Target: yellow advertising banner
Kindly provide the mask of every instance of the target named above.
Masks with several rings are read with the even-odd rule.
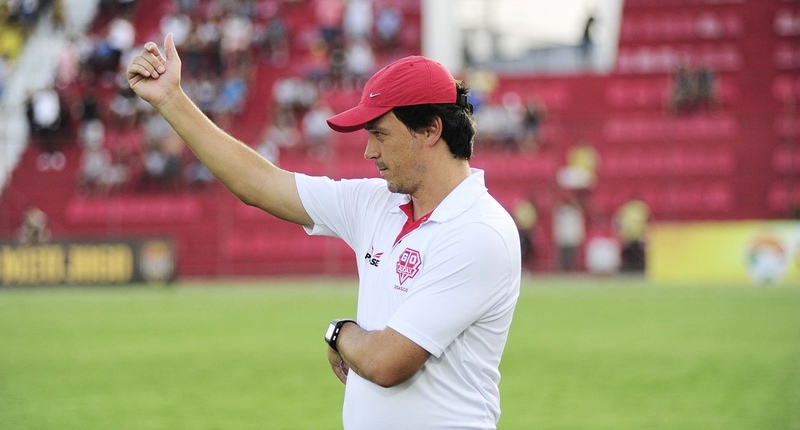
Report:
[[[739,221],[727,222],[671,223],[654,224],[648,234],[647,249],[647,277],[651,281],[673,283],[717,283],[800,286],[800,222],[784,221]]]
[[[12,243],[0,243],[0,286],[71,285],[111,285],[137,283],[170,282],[176,278],[174,245],[170,239],[153,238],[113,241],[55,241],[51,243],[32,245],[24,245]]]

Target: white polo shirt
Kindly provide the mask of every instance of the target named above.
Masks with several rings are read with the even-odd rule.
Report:
[[[499,418],[499,365],[519,293],[521,266],[520,243],[517,229],[510,215],[487,193],[482,170],[473,169],[472,174],[447,196],[424,223],[395,242],[408,218],[399,206],[409,202],[409,196],[389,192],[384,179],[337,180],[296,174],[296,184],[303,204],[315,224],[308,234],[340,237],[356,252],[359,278],[357,322],[365,330],[378,330],[390,326],[432,354],[417,374],[397,387],[383,388],[350,372],[346,386],[343,413],[344,428],[348,430],[427,429],[495,429]]]

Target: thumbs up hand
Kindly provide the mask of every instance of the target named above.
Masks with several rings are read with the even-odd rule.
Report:
[[[142,52],[133,59],[126,72],[129,85],[137,95],[157,108],[166,100],[181,91],[180,84],[181,62],[173,38],[173,33],[168,33],[164,41],[165,57],[154,42],[147,42]]]

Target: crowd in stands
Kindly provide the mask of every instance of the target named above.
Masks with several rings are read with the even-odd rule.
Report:
[[[324,121],[334,113],[329,96],[340,91],[360,92],[366,79],[387,60],[417,52],[402,46],[403,13],[399,0],[265,0],[254,1],[197,0],[174,0],[168,13],[157,23],[158,37],[172,32],[183,62],[183,88],[205,113],[224,129],[235,127],[262,66],[275,73],[270,100],[258,100],[258,109],[264,113],[262,128],[252,145],[256,151],[279,165],[283,154],[297,152],[321,162],[332,159],[331,130]],[[82,35],[70,35],[61,56],[54,86],[32,92],[28,100],[28,115],[33,139],[42,147],[36,168],[60,170],[68,163],[79,163],[77,186],[79,194],[103,195],[123,191],[161,192],[205,186],[214,180],[210,172],[189,152],[170,126],[129,88],[123,73],[132,56],[140,51],[143,39],[151,40],[157,35],[140,33],[133,21],[138,8],[136,0],[102,0],[99,15],[91,31]],[[533,154],[549,145],[541,130],[549,112],[546,104],[534,95],[498,90],[497,77],[487,70],[467,70],[463,77],[473,90],[470,96],[480,128],[476,144],[491,151]],[[591,239],[591,210],[588,197],[597,180],[598,154],[588,141],[580,141],[567,151],[564,165],[554,179],[560,188],[552,212],[552,241],[557,248],[555,267],[566,272],[580,269],[579,251]],[[536,230],[541,219],[532,196],[513,210],[522,235],[526,259],[536,259]],[[641,228],[627,226],[622,230],[627,254],[641,259]],[[286,11],[299,5],[307,8],[313,27],[298,27]],[[79,145],[80,160],[65,160],[60,148],[64,135]],[[627,214],[614,218],[631,222],[642,219],[641,201]],[[642,262],[624,263],[640,272]]]
[[[517,92],[504,92],[498,102],[482,103],[475,111],[476,122],[480,125],[478,143],[483,147],[491,149],[512,152],[534,152],[540,148],[543,142],[540,133],[540,127],[546,113],[546,107],[544,103],[535,99],[524,100]]]
[[[156,25],[161,37],[171,31],[184,63],[183,88],[205,113],[223,128],[233,127],[244,106],[260,65],[268,64],[271,69],[281,71],[274,84],[271,105],[260,107],[265,115],[261,139],[252,145],[278,163],[281,152],[304,151],[319,161],[331,158],[330,131],[324,120],[334,113],[325,96],[331,90],[358,91],[383,61],[417,52],[403,47],[404,13],[399,0],[270,0],[233,2],[222,0],[176,0]],[[99,13],[91,30],[85,34],[70,34],[61,55],[54,87],[32,90],[27,100],[28,116],[32,139],[42,147],[37,166],[40,170],[62,170],[67,162],[60,147],[72,139],[81,145],[79,176],[77,181],[80,192],[105,194],[122,188],[173,189],[186,184],[209,184],[214,178],[184,148],[150,106],[139,100],[128,86],[123,73],[132,56],[140,50],[142,40],[156,35],[139,33],[134,21],[137,10],[137,0],[101,0]],[[482,126],[480,140],[488,146],[508,150],[525,150],[538,147],[537,131],[545,110],[540,102],[524,100],[514,93],[505,94],[500,101],[480,101],[481,91],[475,91],[476,114]],[[286,10],[298,6],[304,6],[314,25],[297,28]],[[29,23],[28,13],[19,13],[17,20]],[[0,62],[0,77],[5,69]]]
[[[252,145],[277,162],[280,151],[301,150],[320,160],[330,157],[329,132],[325,119],[334,114],[322,94],[331,87],[359,89],[377,66],[376,55],[399,55],[403,13],[396,0],[270,0],[233,2],[224,0],[175,0],[158,23],[160,38],[171,31],[184,64],[183,88],[203,111],[223,128],[232,128],[244,108],[260,64],[281,73],[274,84],[272,104],[258,107],[266,113],[261,140]],[[211,175],[184,147],[159,116],[130,90],[123,73],[132,56],[140,50],[142,40],[157,37],[152,34],[138,34],[134,19],[137,8],[136,0],[103,0],[93,30],[83,35],[71,35],[63,52],[54,88],[41,89],[51,100],[57,97],[61,108],[61,127],[73,126],[82,153],[78,183],[80,192],[106,193],[125,188],[172,189],[189,184],[204,184],[213,181]],[[64,164],[57,143],[49,140],[50,135],[65,136],[64,130],[54,133],[35,122],[43,95],[31,94],[29,116],[34,137],[44,147],[39,169],[62,169]],[[287,11],[294,7],[305,7],[313,26],[296,28]]]
[[[488,150],[509,152],[536,153],[545,143],[541,129],[549,112],[546,103],[534,94],[522,95],[514,91],[503,91],[498,88],[498,78],[492,70],[478,68],[469,68],[463,75],[471,90],[469,100],[474,107],[476,122],[480,125],[475,143]]]

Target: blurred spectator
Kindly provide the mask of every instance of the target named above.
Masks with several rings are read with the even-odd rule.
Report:
[[[221,33],[219,17],[212,17],[203,21],[197,26],[196,33],[203,47],[204,57],[207,64],[204,64],[204,69],[218,76],[223,73],[224,63],[221,45]]]
[[[640,273],[645,271],[645,236],[648,223],[649,223],[651,214],[649,206],[644,202],[635,197],[633,197],[618,208],[614,216],[614,224],[619,238],[622,243],[621,260],[621,268],[623,272],[629,272]]]
[[[81,67],[81,55],[79,45],[76,38],[69,38],[65,43],[59,55],[58,66],[56,74],[56,83],[58,88],[63,90],[75,82],[79,78]]]
[[[126,15],[121,15],[113,18],[108,26],[107,39],[108,45],[111,50],[112,56],[115,60],[113,65],[115,70],[124,64],[120,63],[122,55],[133,48],[136,38],[136,28]],[[123,65],[127,68],[127,63]]]
[[[193,12],[197,10],[199,5],[199,0],[175,0],[175,9],[182,13],[188,14]]]
[[[305,114],[302,119],[302,130],[306,145],[311,155],[318,160],[326,160],[330,158],[332,147],[331,137],[332,135],[332,130],[327,124],[326,120],[335,114],[331,108],[324,102],[320,100],[310,109]]]
[[[87,70],[92,77],[97,76],[106,79],[105,75],[118,71],[120,63],[120,57],[121,53],[114,50],[107,39],[91,35],[84,38],[82,45],[82,49],[87,49],[90,51],[86,62]]]
[[[190,97],[205,114],[209,116],[213,116],[214,107],[219,91],[218,82],[212,77],[210,73],[204,73],[195,78],[191,77],[187,77],[184,81],[183,87],[188,97]]]
[[[191,28],[187,35],[185,40],[180,49],[180,54],[183,59],[183,63],[186,69],[189,78],[195,77],[199,76],[206,64],[204,50],[204,45],[196,28]]]
[[[302,61],[303,72],[302,73],[303,77],[317,86],[327,82],[330,76],[331,58],[331,47],[320,37],[316,37],[310,41],[306,57]]]
[[[4,56],[10,60],[8,61],[15,61],[21,53],[24,46],[25,34],[24,30],[20,26],[8,21],[0,25],[0,56]]]
[[[128,130],[132,128],[137,124],[139,117],[139,110],[140,100],[129,87],[120,87],[112,98],[109,107],[109,120],[112,126],[118,130]]]
[[[66,13],[64,5],[64,0],[52,0],[52,15],[51,17],[54,29],[60,31],[66,29],[67,21]]]
[[[496,104],[483,104],[475,113],[476,122],[481,125],[477,132],[476,139],[482,144],[492,148],[496,147],[501,140],[501,136],[510,124],[502,108]]]
[[[57,170],[63,169],[66,160],[60,148],[61,140],[60,132],[63,128],[65,113],[62,109],[60,95],[52,88],[43,88],[32,93],[27,101],[27,115],[32,136],[42,147],[43,151],[37,160],[37,165],[40,170],[46,170],[50,168]]]
[[[479,112],[486,102],[489,97],[498,87],[499,79],[496,73],[489,69],[481,69],[471,68],[465,71],[466,81],[470,84],[471,92],[468,97],[470,102],[474,106],[475,112]]]
[[[478,135],[482,142],[495,149],[514,152],[519,151],[522,138],[523,116],[523,108],[518,93],[508,92],[502,95],[500,103],[490,103],[484,104],[475,112],[476,122],[481,124]]]
[[[95,90],[91,88],[87,89],[80,102],[77,115],[79,119],[78,128],[78,135],[81,145],[86,148],[99,148],[104,145],[105,137],[105,126],[101,118],[99,102]]]
[[[363,38],[357,38],[348,44],[346,54],[347,70],[348,74],[352,81],[353,88],[361,88],[368,78],[372,75],[375,70],[375,58],[372,47],[368,40]]]
[[[594,48],[594,39],[593,34],[596,20],[591,13],[586,20],[581,38],[580,49],[582,60],[585,65],[590,65]]]
[[[281,150],[291,150],[298,147],[301,140],[301,134],[297,126],[297,122],[293,112],[288,109],[278,109],[273,113],[273,118],[263,132],[260,141],[256,147],[257,152],[275,164],[279,165]]]
[[[248,84],[245,77],[242,72],[237,69],[228,69],[224,79],[221,84],[219,93],[213,107],[214,120],[222,126],[225,127],[230,125],[232,120],[242,111],[248,89]]]
[[[143,171],[144,175],[142,179],[142,186],[147,189],[151,189],[153,185],[162,186],[165,179],[167,168],[167,157],[161,145],[147,145],[144,150],[142,159]]]
[[[557,173],[557,181],[560,186],[575,193],[579,203],[585,207],[589,199],[589,197],[597,182],[597,174],[600,163],[600,158],[598,152],[590,142],[582,138],[572,147],[567,151],[566,158],[566,164],[559,169]]]
[[[585,223],[583,210],[578,202],[572,195],[565,193],[553,209],[552,229],[554,244],[555,242],[558,259],[558,269],[561,271],[573,271],[577,269],[578,253],[585,240]]]
[[[538,213],[536,207],[531,199],[522,199],[515,204],[513,211],[513,215],[520,237],[522,264],[523,269],[529,271],[533,269],[533,261],[536,255],[534,235],[534,228],[538,221]]]
[[[696,86],[696,108],[701,108],[711,110],[718,108],[718,100],[716,92],[716,82],[715,74],[709,66],[703,66],[695,72]]]
[[[181,164],[183,153],[185,147],[180,137],[170,127],[165,133],[160,140],[149,141],[144,151],[143,158],[144,175],[142,185],[150,190],[153,187],[159,190],[166,190],[173,191],[178,189],[182,173]]]
[[[700,109],[714,109],[718,107],[718,102],[716,83],[716,77],[714,71],[707,65],[694,69],[690,68],[686,63],[681,63],[673,76],[669,108],[673,114],[690,113]]]
[[[342,30],[344,9],[344,5],[341,0],[314,0],[314,14],[321,38],[330,47],[342,46]]]
[[[160,19],[159,24],[162,40],[168,33],[173,32],[173,39],[178,50],[182,50],[182,49],[192,32],[192,22],[190,17],[180,9],[169,11]]]
[[[380,50],[391,50],[397,48],[400,44],[400,34],[403,23],[403,12],[390,0],[384,0],[381,5],[377,7],[375,23],[375,28],[378,38],[377,45]]]
[[[288,63],[290,57],[289,40],[289,30],[285,18],[281,15],[277,13],[270,17],[260,36],[261,58],[267,61],[274,66],[282,66]]]
[[[272,96],[277,108],[287,108],[296,111],[302,111],[311,107],[315,102],[318,96],[318,89],[311,81],[304,79],[293,77],[285,77],[275,81],[272,88]]]
[[[323,85],[339,86],[344,83],[347,73],[347,55],[343,46],[337,46],[331,48],[328,55],[329,63],[327,76],[319,83]]]
[[[78,186],[79,191],[86,192],[94,190],[100,182],[106,169],[111,165],[111,154],[102,147],[93,147],[89,146],[84,148],[81,153],[81,160],[79,173]]]
[[[80,192],[95,192],[104,195],[116,190],[123,186],[127,182],[128,170],[126,165],[119,163],[115,163],[111,154],[105,147],[87,147],[82,150],[81,159],[80,176],[78,182],[78,188]]]
[[[507,123],[507,128],[502,131],[501,140],[503,149],[514,152],[521,150],[524,136],[525,107],[519,94],[513,91],[507,91],[501,95],[501,104]]]
[[[370,38],[373,24],[373,12],[371,0],[346,0],[346,7],[343,20],[343,28],[346,37],[352,39],[365,39]]]
[[[167,135],[161,146],[161,150],[163,153],[166,161],[162,181],[162,188],[169,190],[177,190],[181,184],[181,175],[182,171],[181,164],[186,147],[183,141],[177,133],[171,129]]]
[[[100,8],[101,12],[106,12],[112,15],[123,14],[129,14],[134,11],[138,0],[100,0]]]
[[[609,229],[606,215],[596,215],[592,217],[591,225],[587,234],[585,253],[585,266],[587,271],[593,274],[610,275],[618,272],[620,265],[620,244],[618,240]]]
[[[41,210],[34,206],[29,206],[23,214],[23,219],[19,231],[18,239],[21,244],[34,245],[48,242],[52,238],[52,234],[48,226],[48,216]]]
[[[148,112],[144,117],[142,123],[142,127],[144,134],[144,147],[141,156],[141,165],[143,169],[142,185],[148,187],[155,183],[159,183],[165,174],[167,160],[162,148],[163,143],[171,129],[168,123],[159,115],[154,112]]]
[[[221,27],[221,51],[223,58],[223,66],[227,69],[240,69],[244,67],[248,67],[250,63],[250,47],[254,37],[254,29],[252,21],[248,16],[240,13],[234,13],[226,16],[223,20]]]
[[[14,0],[12,1],[7,1],[2,7],[8,15],[8,21],[18,25],[22,35],[27,36],[32,30],[33,26],[37,20],[43,6],[39,0]]]
[[[520,144],[521,150],[525,152],[535,152],[542,147],[541,132],[541,125],[547,113],[546,106],[543,101],[532,99],[526,103],[522,122],[523,133]]]
[[[689,67],[684,63],[680,63],[672,78],[672,90],[670,102],[670,108],[673,113],[678,113],[685,112],[691,109],[694,103],[695,89],[695,82]]]

